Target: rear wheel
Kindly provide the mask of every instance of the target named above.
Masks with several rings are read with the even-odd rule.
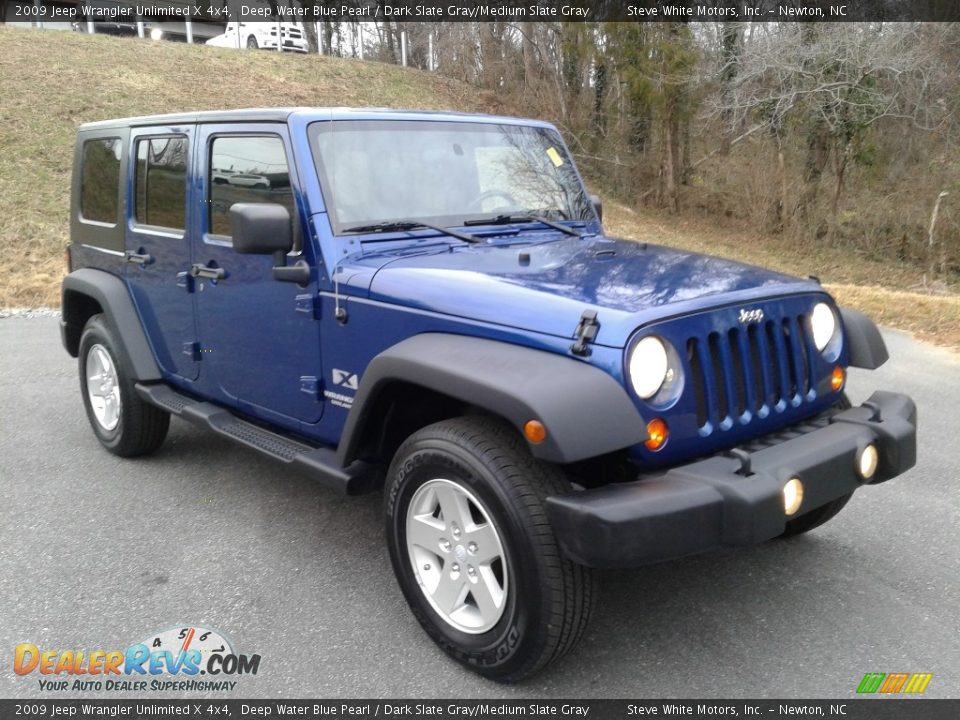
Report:
[[[559,468],[535,460],[513,428],[493,418],[467,417],[436,423],[415,433],[400,446],[391,465],[385,490],[385,514],[390,556],[398,582],[414,614],[429,636],[450,656],[476,672],[501,681],[515,682],[533,673],[570,650],[584,633],[597,595],[595,571],[572,563],[561,554],[545,511],[544,497],[569,491],[569,485]]]
[[[808,532],[826,523],[838,514],[852,498],[853,493],[849,493],[786,522],[786,527],[781,537],[791,537]],[[849,409],[852,405],[848,397],[844,393],[835,406],[840,410]]]
[[[169,414],[141,400],[136,394],[134,378],[121,345],[103,315],[95,315],[88,320],[81,337],[79,352],[79,367],[81,390],[88,419],[97,438],[106,449],[119,456],[130,457],[146,454],[156,450],[164,441],[169,425]]]

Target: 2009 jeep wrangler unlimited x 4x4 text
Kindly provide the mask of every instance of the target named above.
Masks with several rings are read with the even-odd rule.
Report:
[[[387,543],[399,585],[424,630],[452,657],[488,677],[517,681],[567,652],[584,632],[596,597],[595,568],[634,566],[808,531],[835,516],[857,488],[899,475],[915,463],[916,406],[907,396],[881,391],[856,408],[843,395],[847,366],[875,368],[888,358],[881,336],[866,316],[836,306],[819,284],[712,257],[604,236],[598,201],[589,197],[557,129],[543,122],[484,116],[304,108],[210,112],[126,119],[82,125],[76,143],[71,214],[70,272],[63,283],[62,340],[78,360],[82,395],[93,431],[107,450],[122,456],[143,455],[163,443],[171,414],[211,429],[350,494],[384,488]]]

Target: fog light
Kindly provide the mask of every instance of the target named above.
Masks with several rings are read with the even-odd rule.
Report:
[[[845,370],[840,366],[836,366],[832,372],[831,377],[831,386],[834,391],[838,391],[843,387],[845,380]]]
[[[803,497],[803,483],[797,478],[792,478],[783,486],[784,511],[787,516],[792,516],[798,511],[802,503]]]
[[[647,424],[648,439],[645,442],[645,446],[650,450],[657,451],[664,445],[667,440],[669,432],[666,422],[660,418],[655,418]]]
[[[871,479],[874,475],[877,469],[878,463],[878,452],[874,444],[870,443],[863,448],[858,457],[857,462],[857,469],[862,479],[867,480]]]

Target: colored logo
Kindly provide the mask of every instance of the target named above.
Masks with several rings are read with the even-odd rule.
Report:
[[[933,677],[933,673],[911,673],[901,672],[899,673],[866,673],[855,691],[859,694],[896,694],[900,693],[917,694],[924,692]]]
[[[261,656],[235,653],[232,643],[217,631],[200,625],[171,628],[151,635],[141,642],[131,644],[125,649],[43,649],[32,643],[19,643],[14,650],[13,669],[16,675],[25,676],[37,673],[41,690],[51,691],[150,690],[233,690],[237,683],[235,675],[257,675]]]

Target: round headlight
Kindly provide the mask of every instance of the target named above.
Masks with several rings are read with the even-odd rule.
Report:
[[[668,367],[668,358],[666,349],[663,343],[658,337],[648,336],[639,341],[632,350],[628,365],[630,380],[634,390],[641,399],[648,399],[654,396],[660,389],[666,378]]]
[[[823,351],[827,346],[834,335],[837,327],[836,318],[832,309],[825,303],[820,302],[814,307],[811,316],[811,324],[814,343],[818,351]]]

